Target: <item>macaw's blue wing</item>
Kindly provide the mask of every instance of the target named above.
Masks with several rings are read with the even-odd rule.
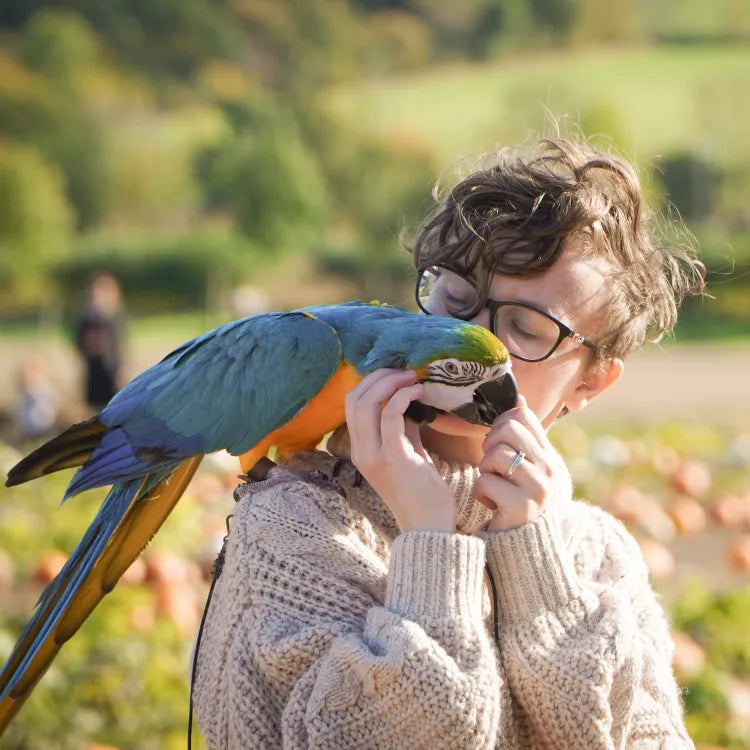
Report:
[[[184,491],[204,453],[224,448],[237,455],[255,446],[264,436],[293,419],[330,379],[341,363],[341,345],[334,329],[305,312],[262,315],[231,323],[180,347],[126,386],[95,419],[75,426],[38,449],[10,471],[7,484],[16,484],[52,471],[84,463],[67,490],[65,498],[91,487],[114,484],[84,537],[54,581],[43,592],[34,615],[22,633],[0,676],[0,735],[65,642],[69,639],[151,539]]]
[[[270,432],[290,421],[325,385],[341,364],[341,344],[334,328],[303,311],[255,316],[230,323],[183,345],[129,383],[94,420],[76,426],[37,449],[9,472],[7,485],[14,485],[64,467],[84,464],[69,485],[64,499],[87,489],[137,479],[151,473],[170,470],[187,458],[223,449],[237,456],[249,450]]]
[[[182,453],[207,452],[223,448],[234,454],[244,453],[272,430],[290,420],[322,388],[340,365],[341,344],[335,331],[327,324],[304,312],[259,315],[231,323],[176,350],[155,367],[141,375],[113,399],[99,417],[108,426],[124,424],[133,443],[146,445],[153,441],[153,429],[164,430],[174,437],[173,447]]]
[[[92,487],[129,480],[169,466],[186,458],[224,449],[237,456],[250,449],[273,430],[289,421],[314,397],[337,370],[341,356],[341,345],[335,331],[325,323],[305,313],[281,313],[256,316],[228,324],[181,347],[135,379],[115,397],[99,416],[99,421],[110,428],[88,462],[72,481],[65,497]]]

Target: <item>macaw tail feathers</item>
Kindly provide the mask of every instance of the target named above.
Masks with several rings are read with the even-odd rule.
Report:
[[[97,416],[73,425],[56,437],[43,444],[22,460],[8,472],[6,487],[14,486],[38,477],[63,469],[82,465],[88,460],[108,429],[105,425],[98,421]]]
[[[22,632],[7,662],[0,673],[0,735],[23,704],[62,646],[80,627],[99,602],[112,588],[154,535],[181,496],[202,459],[200,455],[166,471],[116,485],[110,491],[97,515],[81,541],[58,575],[42,593],[35,614]]]

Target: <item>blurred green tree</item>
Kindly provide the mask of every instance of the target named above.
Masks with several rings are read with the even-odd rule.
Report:
[[[429,26],[415,14],[396,10],[374,13],[369,24],[372,33],[368,35],[365,59],[367,71],[382,73],[403,70],[415,70],[423,67],[431,60],[434,52],[432,36]]]
[[[41,303],[49,285],[43,272],[45,265],[64,253],[68,246],[73,228],[73,214],[65,196],[63,176],[55,167],[44,162],[37,152],[28,146],[0,140],[0,301],[0,308],[11,308]]]
[[[0,83],[0,136],[24,142],[35,147],[46,160],[60,169],[64,176],[64,188],[75,211],[78,227],[84,229],[95,225],[106,211],[109,201],[109,186],[104,145],[100,130],[91,116],[72,99],[45,86],[33,88],[4,88]]]
[[[32,16],[25,25],[22,31],[19,48],[21,60],[31,69],[41,73],[58,84],[70,84],[82,72],[94,64],[99,53],[98,41],[94,32],[89,23],[79,14],[69,10],[53,8],[43,8]]]
[[[131,66],[149,71],[151,75],[190,78],[207,58],[234,58],[242,48],[242,37],[235,18],[228,8],[228,3],[208,0],[111,0],[105,3],[94,0],[68,0],[67,4],[80,11],[107,41],[111,52],[122,61]]]
[[[666,155],[660,162],[661,172],[661,181],[664,186],[668,198],[686,221],[700,221],[709,217],[714,209],[721,177],[718,167],[697,154],[685,150]]]
[[[270,4],[264,0],[232,0],[231,7],[247,36],[247,51],[245,63],[263,83],[266,89],[282,93],[286,98],[295,101],[307,101],[316,88],[334,81],[351,80],[363,71],[363,52],[373,41],[374,30],[366,25],[366,19],[358,17],[349,0],[329,0],[324,3],[305,0],[286,0]]]
[[[326,185],[316,157],[305,142],[292,111],[266,100],[256,102],[227,104],[225,108],[233,132],[225,141],[200,153],[196,161],[196,170],[203,186],[206,202],[209,207],[228,209],[234,218],[237,227],[260,248],[270,255],[295,248],[301,249],[320,232],[327,220],[328,206]]]
[[[533,18],[540,26],[548,31],[557,39],[565,39],[573,29],[578,19],[579,13],[579,0],[528,0]]]
[[[318,158],[330,193],[331,217],[326,235],[317,242],[316,256],[323,272],[338,274],[354,282],[364,297],[381,296],[386,299],[399,300],[405,286],[411,280],[409,255],[400,248],[399,239],[402,230],[417,223],[431,206],[430,191],[436,172],[431,151],[417,138],[407,133],[397,135],[386,141],[345,126],[321,113],[309,109],[298,116]]]

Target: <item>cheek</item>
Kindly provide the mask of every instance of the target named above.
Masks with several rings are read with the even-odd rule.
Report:
[[[556,414],[568,393],[580,380],[579,363],[563,358],[553,358],[536,363],[531,363],[515,360],[512,365],[513,373],[517,380],[519,391],[526,399],[529,407],[543,420],[551,414]]]

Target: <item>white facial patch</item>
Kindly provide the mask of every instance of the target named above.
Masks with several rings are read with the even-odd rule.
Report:
[[[478,384],[474,384],[467,386],[453,386],[442,383],[433,383],[427,382],[423,384],[423,391],[422,395],[418,400],[422,403],[446,411],[451,411],[459,407],[464,404],[472,402],[474,393]]]
[[[510,362],[493,366],[489,368],[473,363],[466,363],[453,360],[438,360],[429,366],[430,376],[444,382],[423,381],[423,394],[418,400],[422,403],[449,412],[454,410],[463,405],[472,402],[477,387],[489,381],[498,380],[510,370]],[[448,373],[446,367],[446,363],[452,363],[458,366],[456,373]],[[466,381],[470,376],[471,382]]]

